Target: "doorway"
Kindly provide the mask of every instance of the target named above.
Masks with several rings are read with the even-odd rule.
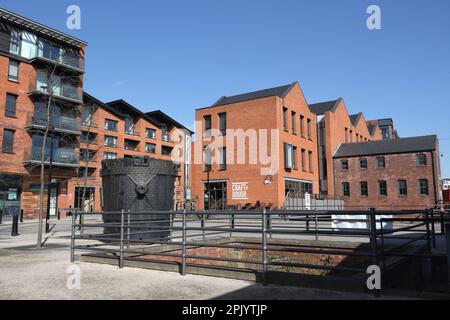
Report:
[[[74,208],[80,211],[87,212],[93,212],[95,209],[95,187],[75,187],[75,191]],[[83,194],[84,192],[84,196],[83,198]],[[83,200],[84,197],[84,202]]]
[[[227,203],[227,181],[210,181],[209,184],[205,181],[204,196],[204,206],[205,210],[225,210]]]

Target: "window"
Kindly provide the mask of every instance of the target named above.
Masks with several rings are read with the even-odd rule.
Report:
[[[137,134],[135,126],[134,119],[130,117],[127,116],[125,119],[125,132],[126,134],[135,135]]]
[[[293,154],[292,156],[293,160],[293,168],[294,170],[298,170],[297,152],[297,147],[293,146],[293,152],[292,150]]]
[[[417,161],[417,165],[420,166],[426,166],[427,164],[427,158],[426,154],[418,154],[416,157]]]
[[[124,141],[124,147],[126,150],[137,151],[138,151],[139,147],[139,142],[137,141],[126,139]]]
[[[296,112],[292,112],[291,115],[292,128],[292,132],[293,134],[297,134],[296,127]]]
[[[104,155],[104,159],[116,159],[117,157],[117,153],[105,152]]]
[[[20,45],[21,39],[20,32],[16,30],[12,29],[14,30],[11,30],[10,52],[12,54],[19,55],[20,53]]]
[[[88,144],[92,144],[96,142],[96,135],[95,133],[83,131],[81,134],[80,138],[80,142],[83,143]]]
[[[157,130],[153,129],[146,128],[146,138],[151,139],[156,139],[156,131]]]
[[[19,62],[14,60],[9,60],[8,76],[8,80],[17,82],[19,78]]]
[[[343,182],[342,185],[342,193],[344,197],[350,197],[350,183],[346,182]]]
[[[95,107],[93,106],[86,106],[81,109],[81,124],[85,126],[93,127],[95,126],[93,122],[93,116],[95,112]]]
[[[313,159],[312,157],[313,153],[314,152],[310,151],[308,153],[309,170],[310,173],[313,173]]]
[[[307,150],[303,149],[301,151],[301,166],[303,171],[306,171],[306,151]]]
[[[284,131],[288,131],[287,116],[288,110],[287,108],[283,108],[283,125]]]
[[[221,113],[218,115],[219,119],[219,130],[221,135],[226,135],[227,126],[227,122],[226,113]]]
[[[304,116],[300,116],[300,133],[301,137],[305,137],[304,124]]]
[[[226,170],[227,169],[226,156],[226,147],[221,147],[223,148],[219,148],[219,170],[222,171]]]
[[[363,197],[368,197],[368,183],[366,181],[362,181],[361,183],[360,181],[360,195]]]
[[[285,169],[289,170],[293,169],[294,165],[293,154],[293,146],[290,144],[285,143],[284,145],[284,149]]]
[[[210,172],[212,168],[211,165],[212,161],[212,157],[211,150],[207,145],[204,149],[204,164],[205,162],[204,171],[206,172]]]
[[[382,169],[386,167],[385,158],[386,157],[378,157],[377,160],[377,168]]]
[[[5,115],[9,117],[15,117],[16,115],[17,96],[12,94],[9,94],[9,92],[6,96],[6,102]]]
[[[362,158],[361,160],[360,158],[360,169],[363,170],[367,170],[368,166],[367,160],[366,158]]]
[[[153,154],[157,153],[156,152],[156,144],[152,143],[145,143],[145,152]]]
[[[108,147],[115,147],[113,148],[117,147],[117,137],[109,136],[105,136],[105,138],[104,145]]]
[[[85,149],[81,149],[80,152],[80,157],[81,161],[90,162],[88,161],[93,161],[95,157],[95,151]]]
[[[4,129],[3,133],[3,137],[2,152],[7,153],[13,153],[14,137],[15,131],[13,130],[8,129]]]
[[[385,181],[380,181],[378,182],[379,188],[379,195],[383,197],[387,197],[388,193],[387,188],[387,182]]]
[[[341,167],[343,171],[348,171],[349,169],[349,164],[348,160],[342,160],[341,163]]]
[[[210,115],[204,116],[205,135],[206,139],[207,138],[211,137],[211,127],[212,129],[211,116]]]
[[[308,139],[311,140],[312,140],[312,132],[311,123],[312,123],[311,119],[307,119],[307,129]]]
[[[419,181],[420,195],[429,195],[428,179],[420,179]]]
[[[353,130],[350,130],[350,143],[353,143]]]
[[[345,128],[345,143],[348,143],[349,140],[348,135],[348,128]]]
[[[407,196],[407,181],[405,180],[399,180],[398,183],[398,191],[400,196]]]
[[[118,121],[111,120],[109,119],[105,119],[105,125],[104,129],[110,131],[118,131]]]

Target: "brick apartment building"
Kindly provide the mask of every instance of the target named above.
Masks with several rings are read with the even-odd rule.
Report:
[[[318,103],[309,105],[311,112],[315,114],[317,124],[319,176],[320,192],[321,195],[332,196],[336,195],[334,191],[333,166],[333,155],[341,144],[346,143],[356,143],[370,141],[382,140],[382,135],[376,120],[368,123],[362,113],[350,115],[342,98],[336,100]]]
[[[175,202],[179,205],[190,199],[190,170],[189,163],[192,132],[159,110],[148,113],[144,113],[122,100],[105,104],[83,91],[84,55],[85,42],[4,10],[0,9],[0,146],[0,205],[4,215],[11,215],[23,209],[25,218],[36,218],[39,210],[40,172],[41,151],[44,133],[47,127],[47,105],[52,91],[49,131],[45,154],[45,188],[44,213],[50,203],[50,215],[55,216],[59,209],[75,208],[102,209],[100,167],[103,159],[137,156],[145,156],[175,161],[181,164],[175,192]]]
[[[345,198],[345,208],[363,209],[372,208],[388,210],[392,208],[401,209],[423,209],[429,207],[433,207],[442,199],[440,189],[440,169],[438,141],[437,136],[424,136],[408,138],[348,144],[342,144],[336,152],[333,158],[333,164],[335,193]]]
[[[318,179],[316,123],[316,117],[309,109],[302,91],[297,82],[289,85],[227,97],[223,97],[212,106],[196,110],[196,139],[193,153],[196,155],[203,154],[203,163],[199,163],[198,159],[192,161],[192,177],[192,193],[198,208],[222,209],[228,206],[265,205],[274,208],[283,208],[287,192],[314,193],[319,192]],[[268,171],[268,165],[260,161],[250,161],[250,150],[265,151],[266,146],[268,153],[273,156],[278,165]],[[245,143],[239,151],[237,134]],[[239,152],[244,155],[245,163],[239,162]],[[271,132],[276,132],[276,139],[271,136]],[[241,129],[241,136],[236,132]],[[212,149],[211,144],[217,146]],[[231,145],[228,141],[234,141]]]
[[[47,168],[52,160],[53,181],[64,181],[77,175],[79,151],[77,147],[80,133],[78,108],[83,104],[82,98],[84,66],[84,49],[87,43],[0,8],[0,143],[2,147],[0,157],[0,192],[4,214],[11,214],[23,208],[26,217],[36,216],[39,208],[39,165],[41,158],[44,132],[48,123],[49,135],[45,151],[45,161]],[[51,184],[49,190],[52,196],[50,204],[54,210],[57,192],[56,184]],[[50,121],[47,121],[47,107],[50,103]]]

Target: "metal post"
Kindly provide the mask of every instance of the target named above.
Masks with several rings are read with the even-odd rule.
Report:
[[[75,259],[75,254],[74,256],[75,250],[75,234],[76,226],[75,228],[76,220],[76,210],[72,215],[72,221],[71,236],[71,240],[70,255],[70,259],[71,263],[74,263]]]
[[[378,266],[378,257],[377,236],[377,226],[376,211],[373,207],[370,210],[369,222],[370,220],[370,240],[372,251],[372,256],[373,264],[377,266]]]
[[[446,238],[447,250],[448,268],[448,282],[450,285],[450,223],[448,223],[445,225],[446,229]]]
[[[21,209],[20,219],[20,223],[23,223],[24,221],[24,211],[25,210]]]
[[[131,248],[130,247],[130,237],[131,227],[130,227],[131,225],[130,210],[128,210],[127,221],[127,249]]]
[[[267,215],[268,219],[268,227],[270,239],[272,239],[272,214],[271,216],[270,211]]]
[[[425,211],[425,220],[426,228],[427,238],[428,252],[431,252],[432,250],[431,236],[430,231],[430,227],[429,210]]]
[[[19,236],[18,231],[19,215],[17,211],[13,216],[13,221],[12,225],[11,236],[14,237]]]
[[[309,215],[306,215],[306,231],[310,231],[310,222]]]
[[[186,231],[187,222],[186,219],[186,212],[184,209],[183,213],[182,224],[182,258],[181,275],[184,276],[186,275]]]
[[[231,229],[230,234],[230,238],[232,238],[233,232],[233,231],[235,228],[235,215],[233,212],[230,216],[230,225]]]
[[[433,247],[435,250],[437,246],[436,239],[435,221],[435,215],[433,210],[428,210],[429,214],[431,213],[431,219],[432,239]]]
[[[0,226],[3,222],[2,223],[3,216],[3,209],[0,209]]]
[[[267,262],[268,264],[267,257],[267,218],[266,209],[263,209],[262,216],[262,254],[263,274],[263,285],[266,286],[268,285],[267,272]]]
[[[57,215],[57,220],[60,221],[61,219],[61,214],[60,210],[58,210]]]
[[[124,265],[123,266],[124,258],[124,218],[125,212],[123,209],[121,212],[121,218],[120,237],[120,245],[119,268],[122,269]]]
[[[318,215],[316,211],[315,218],[315,233],[316,241],[320,240],[319,239],[318,228]]]
[[[205,229],[205,214],[202,214],[201,218],[201,222],[202,234],[203,242],[207,241],[206,240]]]
[[[444,235],[446,234],[446,226],[443,212],[441,211],[440,215],[441,223],[441,234]]]

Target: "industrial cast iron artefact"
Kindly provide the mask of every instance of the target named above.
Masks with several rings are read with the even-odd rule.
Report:
[[[134,157],[121,159],[103,160],[101,173],[103,184],[104,206],[103,222],[117,222],[120,226],[120,216],[110,212],[119,212],[123,210],[133,212],[129,218],[136,227],[126,230],[129,239],[148,240],[166,238],[170,232],[160,231],[155,232],[154,227],[170,226],[170,216],[156,213],[149,215],[140,215],[139,212],[166,211],[172,210],[174,202],[175,181],[179,166],[171,161],[155,159],[144,157]],[[104,229],[104,233],[116,237],[120,236],[120,227],[109,227]]]

